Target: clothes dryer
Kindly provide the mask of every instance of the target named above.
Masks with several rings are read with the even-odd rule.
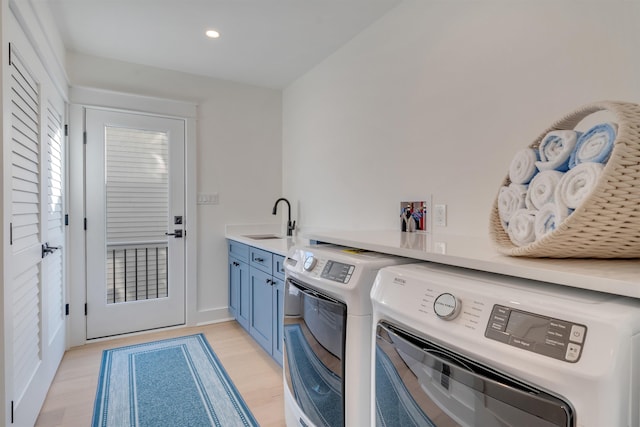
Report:
[[[371,321],[371,309],[370,291],[379,268],[416,261],[363,250],[331,245],[317,245],[292,248],[285,261],[286,276],[284,298],[284,368],[285,414],[287,426],[317,427],[370,426],[370,421]]]
[[[638,427],[640,420],[640,300],[470,270],[424,263],[384,268],[379,272],[372,291],[374,334],[372,345],[372,419],[377,426],[406,426],[553,427]]]

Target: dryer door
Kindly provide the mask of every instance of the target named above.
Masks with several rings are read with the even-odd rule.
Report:
[[[389,427],[410,425],[434,427],[476,426],[491,427],[572,427],[576,424],[573,410],[568,403],[543,391],[506,376],[452,351],[412,335],[382,321],[376,328],[375,373],[376,425]]]

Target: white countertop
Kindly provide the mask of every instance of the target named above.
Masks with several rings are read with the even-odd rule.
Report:
[[[287,237],[280,224],[260,224],[256,225],[226,225],[225,237],[232,240],[274,253],[285,256],[292,247],[298,245],[308,245],[310,240],[297,236]],[[256,237],[263,236],[273,235],[278,237],[264,239]]]
[[[397,231],[348,231],[333,230],[329,231],[310,231],[302,234],[306,239],[354,247],[427,261],[542,281],[557,284],[640,298],[640,260],[559,259],[510,257],[498,253],[489,238],[470,237],[420,232],[409,233]]]

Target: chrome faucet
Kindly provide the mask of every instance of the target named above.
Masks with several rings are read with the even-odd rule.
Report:
[[[286,203],[288,207],[288,213],[287,232],[287,236],[292,236],[292,233],[295,228],[296,224],[296,221],[291,222],[291,206],[289,202],[286,198],[279,198],[275,203],[272,212],[273,216],[277,214],[277,207],[279,202],[282,201],[286,202]]]

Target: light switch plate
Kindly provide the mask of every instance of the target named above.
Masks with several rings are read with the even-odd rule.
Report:
[[[446,205],[442,204],[436,204],[434,207],[433,221],[435,226],[444,227],[446,226],[447,222],[447,214]]]
[[[219,197],[218,193],[211,193],[207,194],[203,193],[199,193],[197,196],[197,204],[200,205],[215,205],[219,204]]]

